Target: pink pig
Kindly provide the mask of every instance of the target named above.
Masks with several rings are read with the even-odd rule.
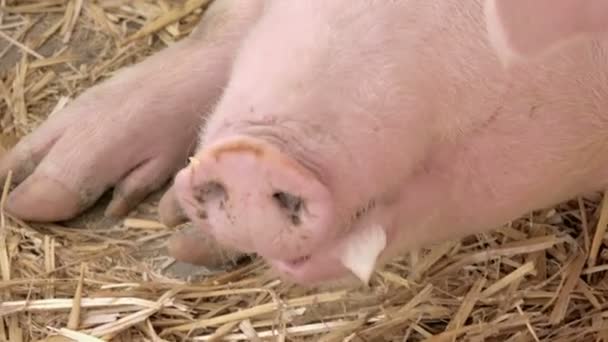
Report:
[[[375,269],[399,253],[435,242],[488,230],[533,209],[548,206],[579,194],[604,188],[608,179],[608,141],[608,46],[597,21],[580,21],[584,14],[599,15],[607,9],[592,0],[583,5],[565,0],[538,7],[521,2],[471,0],[335,1],[277,1],[226,0],[213,3],[201,28],[188,39],[94,87],[20,143],[1,164],[4,175],[13,168],[22,182],[9,197],[8,211],[32,221],[69,219],[93,203],[108,187],[116,188],[108,214],[123,214],[175,173],[196,145],[190,164],[177,173],[174,184],[161,201],[161,217],[168,225],[182,221],[184,213],[205,236],[230,249],[261,255],[287,278],[306,285],[354,275],[366,283]],[[173,252],[188,260],[199,253],[192,237],[181,236],[174,244]],[[516,15],[538,16],[540,11],[547,17],[539,22],[520,21]],[[159,69],[172,67],[172,78],[154,76]],[[160,101],[157,95],[169,91],[173,101]],[[576,18],[576,25],[559,26]]]

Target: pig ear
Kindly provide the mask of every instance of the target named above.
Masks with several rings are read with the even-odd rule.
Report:
[[[608,19],[608,1],[604,0],[485,0],[484,11],[489,38],[501,61],[507,66],[530,59],[558,48],[562,44],[585,35],[605,31],[608,27],[608,22],[604,23],[604,19]]]
[[[379,225],[371,225],[362,229],[356,230],[348,237],[340,258],[343,265],[347,268],[360,280],[366,285],[368,284],[376,265],[379,256],[386,246],[387,242],[386,234],[383,228]]]

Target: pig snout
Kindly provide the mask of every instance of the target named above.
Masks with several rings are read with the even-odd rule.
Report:
[[[217,142],[204,149],[192,159],[191,165],[176,177],[177,191],[187,196],[180,196],[184,208],[202,227],[208,227],[218,240],[244,251],[255,252],[267,258],[295,262],[310,255],[315,248],[330,238],[331,227],[334,220],[331,193],[313,174],[292,158],[277,148],[259,139],[239,136]]]
[[[319,170],[307,168],[312,162],[301,158],[312,156],[292,155],[292,149],[255,135],[232,133],[221,139],[213,140],[193,157],[189,166],[178,173],[175,183],[175,190],[181,206],[194,224],[213,236],[220,243],[243,252],[256,253],[265,258],[274,268],[300,282],[315,282],[350,273],[367,282],[379,257],[388,243],[386,229],[391,223],[386,219],[392,216],[378,205],[359,210],[357,215],[351,215],[351,205],[332,182],[327,183],[324,175],[319,175]]]

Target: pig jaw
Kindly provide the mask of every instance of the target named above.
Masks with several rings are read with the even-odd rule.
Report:
[[[350,210],[339,210],[341,201],[333,194],[331,184],[319,181],[323,178],[303,165],[312,163],[298,162],[303,158],[293,157],[286,152],[285,146],[278,146],[259,136],[234,132],[218,139],[201,150],[192,160],[191,164],[177,175],[175,184],[180,204],[186,213],[196,225],[215,237],[218,242],[244,252],[254,252],[268,260],[272,266],[287,278],[302,284],[309,284],[342,278],[353,274],[364,282],[368,281],[387,240],[385,229],[389,224],[375,214],[380,212],[375,207],[358,220],[349,219],[357,215],[343,215]]]

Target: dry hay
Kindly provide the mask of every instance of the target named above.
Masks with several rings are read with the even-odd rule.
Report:
[[[348,290],[330,289],[313,291],[285,284],[267,275],[265,263],[255,259],[225,272],[197,275],[196,281],[183,278],[197,269],[187,268],[171,273],[172,261],[162,253],[162,245],[172,230],[157,223],[153,203],[144,204],[131,218],[115,223],[93,220],[52,225],[42,224],[31,225],[0,215],[0,296],[0,341],[62,341],[75,340],[156,341],[265,340],[370,341],[608,341],[606,277],[603,242],[608,215],[608,204],[601,205],[601,195],[591,195],[528,216],[494,231],[413,253],[377,272],[369,288]],[[8,147],[84,89],[187,34],[196,23],[207,1],[140,0],[136,1],[30,0],[0,0],[0,109],[3,146]]]

